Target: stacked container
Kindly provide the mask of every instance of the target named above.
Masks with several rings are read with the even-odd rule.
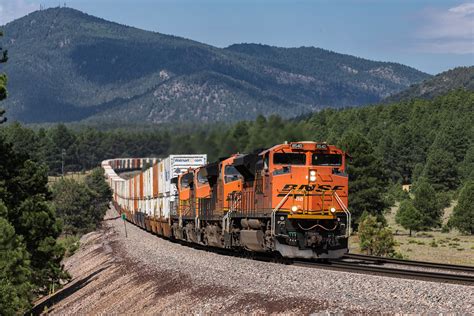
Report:
[[[133,216],[136,213],[142,213],[149,217],[167,219],[172,215],[176,215],[177,191],[176,184],[172,183],[172,179],[190,168],[195,168],[203,165],[207,163],[207,155],[172,155],[162,160],[155,158],[121,158],[103,161],[102,164],[108,184],[112,188],[114,201],[117,207]],[[145,166],[149,166],[147,169],[133,176],[127,180],[117,175],[116,171],[121,172],[139,170]]]

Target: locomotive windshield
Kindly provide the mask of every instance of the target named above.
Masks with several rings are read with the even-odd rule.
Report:
[[[225,183],[234,182],[232,181],[240,180],[242,176],[241,175],[235,167],[231,165],[227,165],[225,168],[224,174],[225,176]]]
[[[273,163],[275,164],[296,165],[305,165],[306,163],[306,155],[303,153],[274,153],[273,158]]]
[[[342,156],[339,154],[330,154],[318,153],[314,153],[312,156],[312,165],[329,166],[340,166],[342,163]]]
[[[205,175],[205,169],[201,169],[198,173],[197,175],[197,179],[199,183],[200,184],[204,184],[208,183],[208,180],[206,176]]]
[[[180,182],[181,188],[186,188],[190,187],[190,183],[192,182],[193,178],[193,177],[192,173],[187,173],[181,177],[181,184]]]

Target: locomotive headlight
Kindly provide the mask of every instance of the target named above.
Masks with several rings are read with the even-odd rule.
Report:
[[[337,210],[333,207],[330,208],[331,213],[335,213],[336,211]]]
[[[310,172],[310,176],[316,176],[316,171],[315,170],[311,170]]]
[[[291,207],[291,211],[294,213],[297,212],[298,208],[299,207],[295,205]]]
[[[316,180],[316,171],[314,170],[310,170],[309,175],[309,181],[311,182],[315,182]]]
[[[309,178],[311,182],[317,181],[316,180],[316,176],[310,176],[310,178]]]

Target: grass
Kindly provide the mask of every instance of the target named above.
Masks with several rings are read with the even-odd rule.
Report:
[[[388,211],[385,215],[388,224],[394,233],[396,244],[395,251],[400,253],[407,259],[414,260],[466,265],[474,266],[474,236],[464,235],[455,230],[448,232],[442,232],[442,228],[431,231],[423,232],[418,232],[410,237],[407,230],[395,223],[395,215],[398,208],[398,203]],[[349,248],[352,253],[361,253],[359,247],[357,236],[351,236]],[[443,224],[445,225],[456,203],[452,203],[445,211],[443,218]]]
[[[80,182],[83,182],[85,178],[91,171],[88,171],[84,172],[74,172],[66,173],[64,177],[69,179],[73,179]],[[63,177],[61,176],[48,176],[48,183],[50,186],[61,179]]]

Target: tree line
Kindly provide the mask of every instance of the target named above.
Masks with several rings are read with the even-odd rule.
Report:
[[[380,214],[393,202],[390,197],[391,187],[403,184],[413,184],[414,190],[420,181],[420,191],[428,184],[430,188],[426,189],[428,199],[439,202],[436,208],[440,209],[448,203],[464,184],[473,179],[474,147],[472,143],[474,138],[474,93],[458,90],[432,100],[411,100],[388,105],[378,105],[338,110],[327,109],[299,119],[284,120],[278,116],[259,116],[253,121],[242,121],[234,124],[196,125],[150,129],[116,128],[100,130],[86,126],[71,127],[61,124],[47,128],[32,129],[16,123],[9,125],[1,131],[18,152],[27,154],[36,161],[47,162],[50,174],[60,174],[63,161],[66,172],[92,169],[102,160],[114,157],[135,157],[144,156],[163,157],[169,154],[190,153],[207,153],[210,161],[238,152],[248,152],[286,141],[310,140],[325,141],[338,145],[347,150],[353,158],[349,165],[351,205],[356,219],[365,211],[374,214]],[[439,219],[437,216],[430,225],[437,225]],[[429,217],[438,213],[431,212]],[[428,224],[425,219],[423,226]]]

